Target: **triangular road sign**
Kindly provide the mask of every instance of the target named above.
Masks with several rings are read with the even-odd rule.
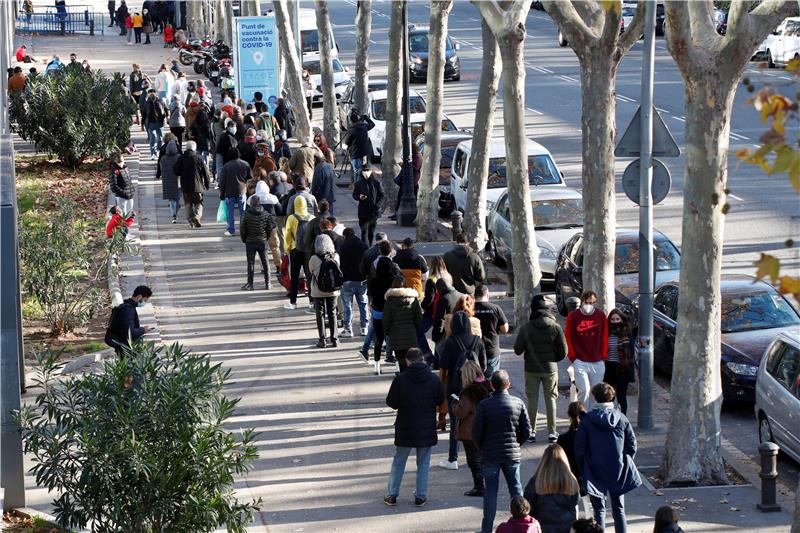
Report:
[[[674,138],[655,107],[652,108],[653,117],[653,140],[652,157],[676,157],[680,155],[680,150]],[[637,110],[634,116],[622,137],[619,141],[614,152],[615,156],[620,157],[640,157],[641,143],[641,105]]]

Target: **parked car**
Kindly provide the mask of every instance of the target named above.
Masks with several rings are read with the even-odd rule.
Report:
[[[790,333],[780,333],[767,348],[760,362],[756,378],[755,412],[759,427],[759,443],[772,442],[779,445],[782,451],[800,463],[800,329]]]
[[[412,83],[417,80],[424,81],[427,79],[428,57],[428,52],[429,48],[428,41],[429,27],[420,25],[410,25],[408,35],[410,68],[409,79]],[[453,42],[449,35],[445,41],[445,57],[444,78],[459,82],[461,75],[460,61],[457,52],[460,48],[459,44]]]
[[[444,217],[449,217],[455,207],[453,196],[451,192],[451,174],[452,162],[455,151],[458,144],[463,141],[472,139],[472,133],[464,130],[453,131],[442,132],[440,147],[441,154],[439,170],[439,216]],[[425,144],[425,136],[424,134],[417,137],[415,141],[420,151],[424,156]]]
[[[765,51],[764,57],[770,69],[778,66],[784,66],[791,60],[795,58],[800,58],[800,17],[791,17],[785,19],[767,38],[764,44]]]
[[[529,183],[533,186],[548,185],[565,186],[562,174],[556,165],[550,153],[546,148],[532,140],[526,138],[526,150],[528,161]],[[472,140],[460,142],[456,148],[451,171],[451,185],[450,189],[453,196],[456,209],[464,212],[467,208],[468,171],[472,162]],[[487,212],[491,211],[502,193],[506,190],[507,185],[506,176],[506,150],[504,142],[491,142],[489,146],[489,160],[487,182]]]
[[[715,27],[718,34],[725,35],[727,31],[728,11],[723,10],[715,9],[714,14]]]
[[[583,200],[581,194],[576,190],[564,187],[533,187],[530,192],[536,241],[540,251],[539,262],[542,272],[542,283],[550,283],[554,281],[557,254],[564,244],[577,233],[582,231],[584,220]],[[495,263],[502,267],[510,266],[513,250],[512,227],[508,194],[506,190],[499,198],[495,208],[489,211],[486,225],[488,236],[487,248]]]
[[[321,84],[320,60],[311,60],[303,62],[303,69],[309,72],[312,85],[312,104],[318,104],[322,105],[323,100],[323,96]],[[334,91],[338,102],[347,89],[351,84],[351,79],[347,67],[344,67],[338,59],[334,58],[332,61],[334,76]]]
[[[616,307],[632,318],[636,319],[635,303],[638,292],[639,246],[639,229],[618,229],[616,233],[615,266],[615,279]],[[557,307],[561,315],[566,315],[566,300],[571,297],[579,297],[583,290],[582,273],[584,262],[584,236],[581,232],[576,234],[562,247],[557,255],[555,273],[555,291]],[[661,283],[678,277],[680,266],[680,253],[674,243],[660,231],[653,231],[655,287]]]
[[[368,132],[373,151],[372,162],[379,162],[381,158],[386,129],[387,90],[369,92],[368,99],[369,105],[365,113],[375,122],[375,127]],[[409,94],[411,140],[417,137],[424,132],[426,103],[424,99],[417,91],[411,90]],[[442,131],[458,131],[456,124],[443,114],[442,125]]]
[[[660,2],[656,4],[656,23],[655,32],[657,36],[664,36],[665,20],[665,9],[663,3]]]
[[[300,46],[302,47],[302,61],[313,60],[319,60],[320,49],[319,48],[319,33],[317,27],[315,9],[299,9]],[[334,58],[338,57],[339,46],[335,39],[334,34],[331,32],[331,52]]]
[[[797,332],[800,327],[800,315],[779,292],[770,285],[751,276],[730,274],[722,276],[720,285],[721,291],[721,370],[723,399],[751,403],[755,401],[755,390],[758,367],[766,348],[778,333]],[[670,281],[659,286],[654,297],[654,366],[668,374],[672,371],[676,335],[679,286],[677,281]]]
[[[622,5],[622,11],[620,33],[624,33],[625,29],[630,26],[631,23],[636,14],[637,6],[636,4],[624,3]]]
[[[337,103],[339,117],[340,127],[344,132],[350,125],[349,118],[350,111],[355,107],[354,96],[355,98],[355,85],[351,79],[351,83],[346,88],[341,98]],[[384,78],[382,79],[376,79],[368,78],[367,93],[377,91],[386,91],[388,84],[388,80]]]

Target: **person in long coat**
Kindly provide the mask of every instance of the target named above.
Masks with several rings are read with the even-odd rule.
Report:
[[[178,177],[174,170],[174,166],[177,161],[181,157],[176,140],[170,140],[167,144],[165,154],[160,160],[160,164],[162,185],[162,199],[169,201],[172,217],[172,224],[177,223],[177,215],[180,204],[181,192]]]

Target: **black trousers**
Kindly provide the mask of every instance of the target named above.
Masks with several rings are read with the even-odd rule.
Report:
[[[398,363],[400,373],[403,372],[407,367],[406,352],[407,354],[408,349],[402,349],[392,348],[395,357]]]
[[[182,151],[182,147],[183,135],[185,130],[185,126],[175,127],[170,126],[170,132],[177,137],[177,144],[179,151]]]
[[[247,271],[247,283],[252,286],[254,279],[255,255],[258,254],[262,267],[265,273],[265,282],[268,278],[268,274],[269,270],[267,265],[266,254],[266,247],[265,243],[246,243]]]
[[[473,441],[469,440],[470,441],[462,441],[465,451],[467,464],[470,469],[473,478],[474,488],[484,490],[484,482],[482,470],[482,463],[480,451],[477,446]]]
[[[374,361],[380,361],[380,356],[382,347],[384,342],[385,336],[382,320],[374,317],[373,316],[372,321],[375,335],[374,338]]]
[[[627,394],[629,382],[626,376],[619,373],[619,363],[606,361],[605,366],[604,381],[614,388],[617,401],[623,414],[627,414]]]
[[[337,339],[336,330],[336,307],[335,303],[336,297],[328,297],[314,298],[314,303],[316,319],[316,323],[320,340],[325,340],[325,327],[328,327],[330,334],[330,340]]]
[[[375,230],[377,222],[377,218],[373,218],[364,222],[360,222],[361,234],[361,240],[369,246],[373,244]]]
[[[299,278],[301,267],[305,274],[307,289],[310,288],[311,274],[308,267],[306,254],[296,249],[295,249],[290,252],[290,288],[289,299],[292,304],[296,303],[299,284]]]

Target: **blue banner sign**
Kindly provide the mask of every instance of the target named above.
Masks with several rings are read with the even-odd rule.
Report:
[[[279,97],[279,45],[275,18],[271,16],[259,16],[255,17],[235,17],[235,65],[236,93],[247,102],[254,100],[254,93],[258,91],[262,93],[264,101],[270,101]]]

